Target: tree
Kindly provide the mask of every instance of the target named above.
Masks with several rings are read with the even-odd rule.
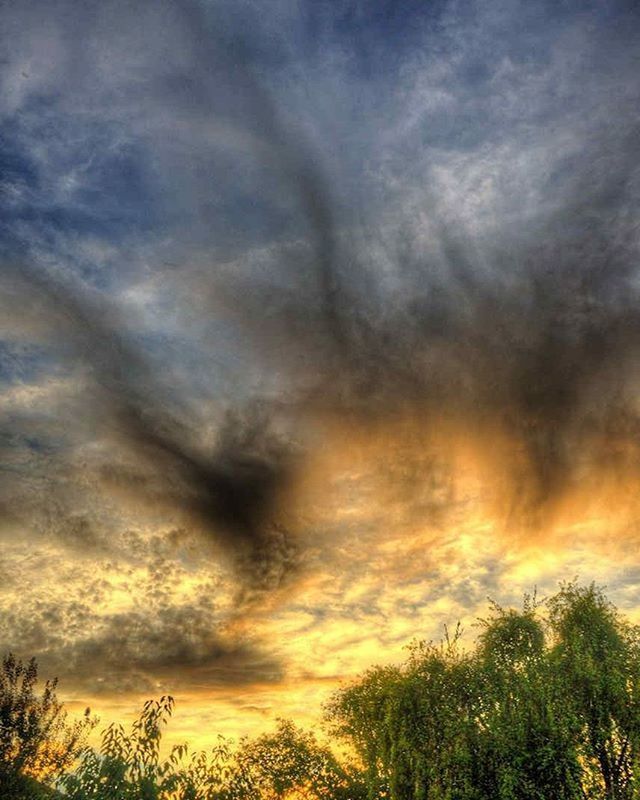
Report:
[[[409,660],[400,668],[389,667],[370,670],[361,680],[337,693],[326,709],[335,733],[351,739],[365,767],[370,800],[386,797],[396,800],[442,800],[452,797],[475,799],[477,771],[475,718],[477,691],[473,662],[458,648],[459,630],[439,646],[420,642],[413,646]]]
[[[357,800],[364,797],[364,790],[357,773],[341,765],[329,749],[321,745],[311,733],[304,732],[288,721],[281,720],[276,731],[253,740],[244,739],[236,749],[223,739],[208,753],[189,753],[187,745],[175,745],[166,758],[160,756],[161,732],[175,709],[173,698],[165,696],[156,701],[148,701],[129,733],[120,725],[112,724],[103,731],[100,752],[86,748],[76,769],[62,778],[59,789],[68,800],[278,800],[295,797],[299,800]]]
[[[195,756],[189,760],[187,746],[176,745],[165,760],[160,757],[162,730],[173,713],[174,701],[171,696],[163,696],[158,701],[150,700],[146,702],[139,716],[127,733],[121,724],[111,724],[103,731],[100,752],[85,747],[76,769],[62,778],[59,786],[65,796],[73,800],[204,800],[215,797],[216,779],[221,773],[215,769],[216,764]]]
[[[58,779],[59,796],[71,800],[455,800],[636,800],[640,797],[640,631],[626,622],[598,587],[567,584],[543,604],[526,595],[520,610],[505,609],[494,603],[481,625],[475,648],[462,649],[460,628],[439,644],[415,642],[404,664],[371,668],[362,677],[334,694],[325,711],[333,733],[347,742],[356,761],[339,758],[313,735],[282,719],[274,732],[234,744],[221,738],[210,753],[190,753],[186,745],[177,745],[163,758],[160,746],[162,732],[173,712],[174,702],[169,695],[147,703],[129,731],[114,723],[104,730],[100,752],[79,745],[92,723],[89,717],[70,727],[55,696],[56,681],[47,683],[41,697],[35,696],[36,662],[24,666],[11,656],[5,657],[0,685],[0,796],[22,800],[37,796],[34,775],[51,781],[79,755],[75,768]]]
[[[326,717],[335,736],[345,738],[354,748],[365,769],[367,789],[367,797],[371,800],[375,798],[388,796],[392,767],[388,760],[389,740],[387,727],[381,722],[387,718],[387,709],[401,675],[400,669],[393,667],[376,667],[367,671],[361,679],[337,692],[326,706]]]
[[[335,733],[349,740],[363,763],[370,800],[387,797],[391,800],[631,800],[640,797],[640,633],[624,621],[599,588],[566,584],[544,605],[549,613],[543,618],[542,605],[526,595],[522,610],[504,609],[496,604],[482,624],[475,650],[464,652],[459,647],[459,633],[439,645],[420,643],[413,646],[409,659],[398,667],[375,668],[335,694],[326,711]]]
[[[68,723],[66,713],[56,696],[57,680],[47,681],[40,696],[36,695],[37,675],[37,664],[34,658],[26,665],[9,653],[3,659],[0,674],[0,797],[29,798],[42,793],[37,782],[44,784],[50,783],[72,763],[94,723],[88,708],[82,719],[73,723]]]
[[[565,692],[565,706],[570,712],[583,766],[582,786],[585,797],[603,797],[609,800],[626,800],[638,795],[638,758],[640,754],[640,638],[638,630],[622,620],[616,609],[595,585],[584,587],[569,582],[549,601],[550,624],[554,642],[550,657],[559,682]]]
[[[275,733],[263,735],[254,740],[244,740],[235,758],[235,777],[242,780],[242,787],[234,796],[248,800],[281,800],[294,796],[300,800],[355,800],[364,796],[364,784],[358,772],[340,764],[329,748],[320,744],[312,733],[303,731],[287,720],[280,720]]]
[[[546,800],[550,798],[570,800],[578,796],[580,785],[580,767],[574,734],[564,700],[565,696],[555,674],[545,646],[545,626],[539,615],[535,597],[525,596],[522,611],[506,610],[493,603],[490,618],[481,621],[482,629],[475,658],[479,689],[477,725],[480,747],[478,786],[482,788],[483,796],[504,800]]]

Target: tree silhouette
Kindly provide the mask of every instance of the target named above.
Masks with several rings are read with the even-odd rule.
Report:
[[[328,747],[320,745],[312,733],[304,732],[288,721],[281,720],[276,731],[251,740],[243,739],[237,748],[223,738],[209,753],[189,753],[187,745],[175,745],[165,759],[159,754],[162,731],[173,711],[174,699],[166,695],[158,701],[148,701],[129,733],[120,725],[112,724],[103,731],[100,752],[86,748],[76,769],[61,779],[60,789],[69,800],[282,800],[295,797],[299,800],[357,800],[364,797],[364,787],[357,772],[341,765]]]
[[[0,797],[20,799],[34,797],[41,793],[38,783],[50,783],[72,764],[94,722],[90,717],[89,708],[82,719],[73,723],[68,723],[66,713],[56,696],[57,680],[47,681],[40,695],[35,694],[38,677],[37,663],[33,658],[26,665],[9,653],[3,659],[0,674]]]
[[[365,787],[360,774],[347,765],[340,764],[333,752],[326,746],[321,745],[313,734],[297,728],[290,720],[279,720],[277,730],[272,734],[265,734],[252,741],[245,739],[236,757],[236,775],[243,776],[245,785],[242,792],[238,793],[238,798],[259,798],[263,800],[283,800],[293,796],[301,800],[357,800],[365,797]]]

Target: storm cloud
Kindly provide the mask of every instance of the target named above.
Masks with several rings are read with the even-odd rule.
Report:
[[[206,557],[232,569],[237,605],[266,603],[265,597],[290,587],[340,538],[306,526],[300,487],[322,448],[348,451],[350,437],[396,442],[397,450],[382,449],[390,495],[437,525],[456,501],[449,474],[456,450],[473,451],[489,494],[498,483],[503,526],[543,528],[556,503],[605,481],[636,485],[640,479],[638,372],[640,325],[638,267],[639,148],[638,11],[624,2],[549,4],[451,2],[398,11],[388,3],[275,4],[267,16],[258,3],[32,2],[5,7],[0,104],[2,135],[0,308],[2,313],[0,440],[3,468],[0,503],[8,539],[17,524],[79,552],[116,554],[121,530],[136,523],[194,533],[211,546]],[[95,637],[76,642],[77,655],[123,651],[123,660],[150,674],[178,662],[193,666],[261,661],[241,644],[203,635],[194,651],[174,631],[209,625],[172,606],[158,625],[114,613]],[[118,631],[149,627],[131,651]],[[265,672],[281,675],[265,655]]]

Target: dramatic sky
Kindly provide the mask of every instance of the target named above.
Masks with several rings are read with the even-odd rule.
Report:
[[[612,0],[403,0],[5,0],[0,9],[0,651],[38,657],[41,674],[60,677],[60,693],[74,709],[90,704],[106,720],[124,718],[146,698],[170,691],[179,701],[172,733],[200,744],[265,729],[280,715],[311,725],[330,691],[371,664],[399,660],[412,637],[440,638],[443,623],[463,620],[470,641],[488,595],[510,605],[535,586],[543,596],[565,579],[597,580],[627,614],[640,617],[640,8]]]

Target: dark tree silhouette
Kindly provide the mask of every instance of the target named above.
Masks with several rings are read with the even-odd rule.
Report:
[[[67,715],[56,695],[57,680],[47,680],[40,695],[36,693],[38,674],[36,661],[32,658],[26,665],[9,653],[3,659],[0,674],[0,797],[17,799],[41,796],[43,792],[42,786],[50,783],[72,764],[94,722],[88,708],[82,719],[72,723],[67,722]]]

